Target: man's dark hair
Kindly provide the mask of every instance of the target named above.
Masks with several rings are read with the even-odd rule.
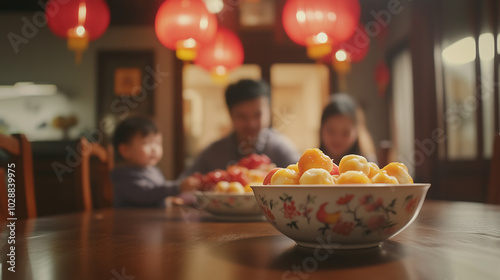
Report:
[[[150,118],[142,116],[134,116],[136,117],[131,117],[124,120],[118,124],[115,130],[113,138],[113,145],[116,152],[120,144],[125,144],[129,143],[134,136],[139,133],[141,136],[145,136],[151,133],[155,134],[159,132],[155,124]]]
[[[229,110],[230,110],[236,105],[243,102],[256,99],[262,97],[270,98],[270,88],[266,81],[261,80],[259,81],[244,79],[239,81],[228,86],[225,92],[226,103]]]

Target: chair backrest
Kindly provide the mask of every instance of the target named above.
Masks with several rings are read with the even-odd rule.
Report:
[[[37,213],[33,177],[33,167],[31,145],[23,134],[16,134],[11,136],[0,134],[0,150],[4,151],[9,157],[0,167],[0,205],[1,209],[0,214],[6,217],[14,217],[19,219],[26,218],[37,218]],[[13,197],[8,196],[9,192],[15,194],[15,200],[11,200]],[[9,205],[14,206],[15,203],[15,210],[11,212]],[[9,190],[15,189],[14,192]]]
[[[495,204],[500,204],[500,134],[496,134],[494,139],[492,159],[491,160],[490,176],[489,181],[489,188],[487,202]]]
[[[112,207],[113,193],[112,185],[109,174],[113,167],[113,161],[112,148],[109,147],[105,148],[96,143],[90,143],[84,138],[80,138],[80,144],[82,148],[82,161],[81,166],[77,171],[77,175],[81,183],[81,191],[82,199],[79,201],[83,201],[82,210],[87,211],[94,209],[105,208]]]
[[[75,212],[88,211],[99,208],[112,207],[113,193],[109,173],[113,166],[113,157],[109,155],[109,151],[96,143],[90,143],[84,138],[74,141],[56,141],[34,142],[32,146],[34,150],[34,167],[37,204],[39,216],[45,216]]]

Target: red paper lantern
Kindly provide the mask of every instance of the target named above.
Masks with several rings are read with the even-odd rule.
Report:
[[[378,88],[378,93],[380,97],[384,97],[386,92],[387,87],[390,81],[390,73],[389,69],[387,65],[384,61],[380,61],[377,65],[375,69],[374,77]]]
[[[217,19],[215,15],[208,12],[207,8],[202,0],[166,0],[160,7],[157,13],[155,23],[155,28],[156,34],[161,43],[169,49],[176,50],[176,54],[179,59],[186,61],[193,61],[196,57],[196,51],[200,44],[210,41],[214,36],[217,30]]]
[[[45,12],[48,26],[53,33],[59,37],[68,39],[68,48],[76,52],[76,59],[78,63],[81,59],[81,54],[87,47],[89,41],[95,40],[104,34],[108,27],[110,19],[110,13],[107,4],[102,0],[71,0],[62,4],[57,0],[51,0],[47,3]]]
[[[332,52],[322,58],[325,63],[334,63],[334,65],[336,61],[346,61],[350,63],[358,62],[364,59],[367,54],[369,50],[370,42],[370,38],[367,34],[363,26],[360,23],[356,28],[354,34],[347,40],[334,47]]]
[[[237,35],[231,31],[222,27],[219,27],[214,39],[208,43],[201,46],[199,50],[198,55],[195,61],[196,64],[211,72],[213,76],[216,80],[223,80],[228,72],[241,65],[244,59],[244,52],[242,44]]]
[[[350,62],[358,62],[364,59],[367,54],[369,50],[370,44],[370,38],[367,34],[366,31],[362,25],[358,25],[354,33],[349,39],[344,42],[340,43],[336,49],[336,51],[340,50],[344,50],[347,54],[348,58]]]
[[[284,5],[282,17],[284,29],[287,34],[295,43],[308,47],[308,56],[314,59],[318,59],[331,52],[332,46],[346,40],[352,35],[360,17],[360,3],[356,0],[289,0]]]

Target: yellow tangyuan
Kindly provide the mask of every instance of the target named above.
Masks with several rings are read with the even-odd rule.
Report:
[[[333,164],[331,158],[324,154],[320,149],[315,148],[313,149],[309,149],[305,151],[297,163],[298,167],[299,173],[302,174],[309,169],[314,168],[320,168],[324,169],[328,172],[332,172]]]
[[[229,187],[229,182],[225,181],[221,181],[217,183],[215,187],[215,192],[223,193],[227,192],[227,191]]]
[[[299,173],[298,164],[291,164],[287,166],[287,169],[289,169],[293,170],[297,173]]]
[[[385,171],[386,171],[388,175],[395,177],[398,180],[399,184],[412,184],[413,180],[411,176],[410,176],[408,172],[408,168],[402,163],[398,162],[391,162],[383,168],[381,169]]]
[[[230,182],[228,187],[227,190],[228,193],[236,193],[240,194],[245,193],[245,190],[242,184],[238,182]]]
[[[380,169],[377,164],[373,162],[370,162],[368,163],[370,167],[370,174],[369,172],[368,176],[370,179],[377,174],[380,170]]]
[[[271,185],[282,185],[299,184],[299,174],[293,170],[291,169],[284,168],[279,170],[274,173],[271,179]]]
[[[350,154],[352,155],[347,155],[342,158],[339,164],[339,170],[340,174],[344,173],[348,171],[359,171],[364,173],[367,177],[370,173],[370,166],[367,161],[363,156]]]
[[[371,182],[367,175],[364,173],[360,171],[348,170],[348,171],[341,173],[338,178],[336,182],[338,184],[370,184]]]
[[[333,185],[334,183],[332,175],[327,171],[325,169],[319,168],[311,168],[313,169],[309,169],[300,176],[299,183],[302,184],[316,184]]]
[[[378,183],[393,184],[397,184],[399,183],[396,177],[386,174],[388,173],[384,170],[380,170],[378,173],[371,178],[372,183]]]
[[[337,184],[338,179],[340,175],[333,175],[332,177],[334,184]]]

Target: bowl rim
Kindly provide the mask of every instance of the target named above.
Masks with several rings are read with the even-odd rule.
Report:
[[[226,197],[234,196],[241,197],[252,196],[254,195],[253,192],[237,193],[223,193],[211,191],[194,191],[194,195],[197,196],[211,196],[213,197],[217,196]]]
[[[356,188],[360,189],[364,188],[371,189],[375,189],[398,188],[419,188],[423,187],[428,188],[432,185],[429,183],[414,183],[412,184],[342,184],[328,185],[316,184],[318,185],[313,184],[293,185],[251,185],[250,187],[253,189],[266,189],[264,188],[273,189],[279,188],[296,189],[301,189],[305,188],[309,189],[313,188],[322,189],[328,188],[337,189],[349,189]]]

